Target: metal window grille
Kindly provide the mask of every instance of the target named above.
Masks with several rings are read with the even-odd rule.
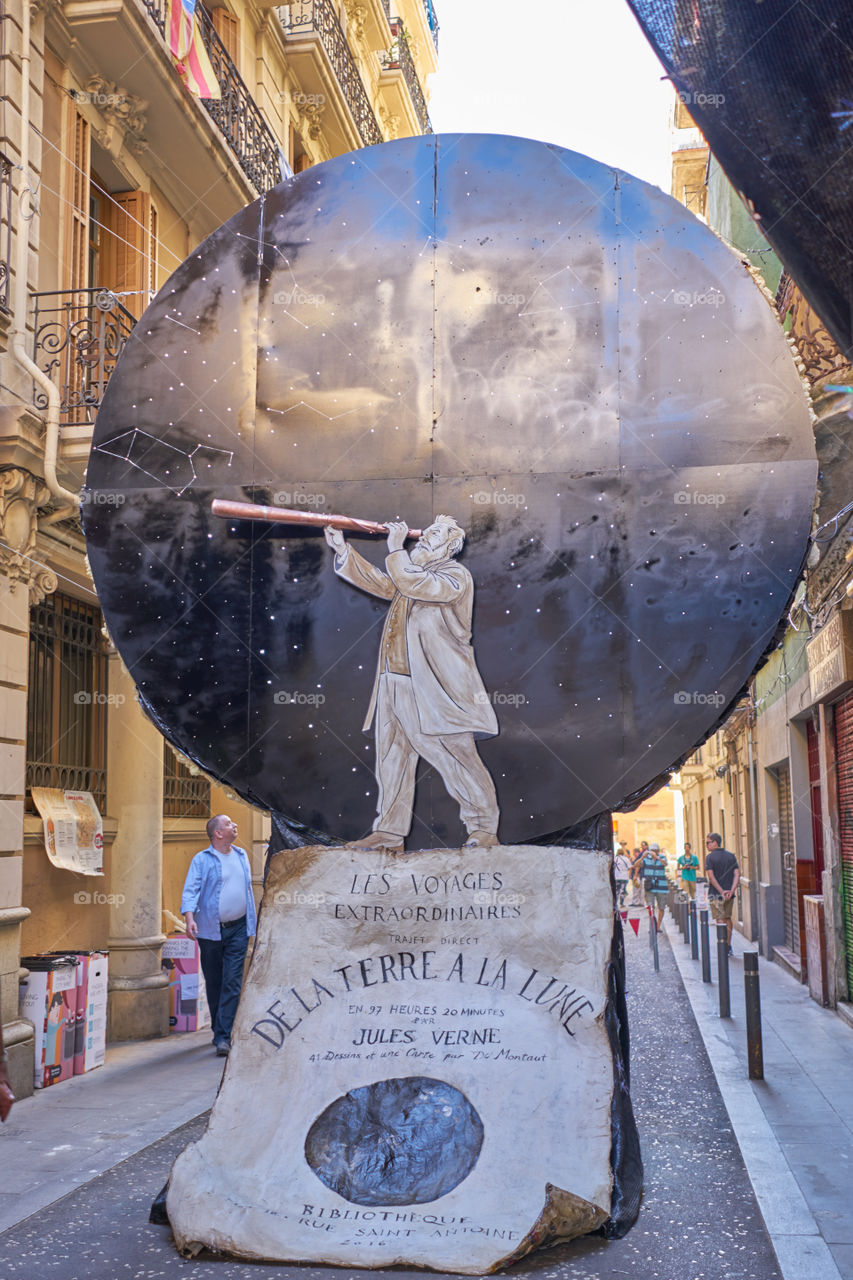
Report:
[[[210,817],[210,781],[203,776],[193,774],[187,764],[179,758],[169,744],[164,743],[163,803],[163,817],[206,818]]]
[[[91,792],[103,813],[106,801],[106,771],[108,680],[106,643],[101,631],[102,617],[98,608],[58,593],[48,597],[31,611],[30,623],[26,779],[28,809],[34,810],[29,790],[36,786]]]

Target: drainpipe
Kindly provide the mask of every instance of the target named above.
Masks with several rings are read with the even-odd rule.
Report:
[[[59,438],[60,394],[58,387],[33,361],[26,349],[27,283],[27,265],[29,249],[29,227],[34,211],[29,186],[30,80],[31,6],[29,0],[24,0],[22,12],[21,87],[21,183],[16,243],[14,327],[11,351],[20,368],[33,379],[47,397],[47,411],[45,417],[44,478],[51,495],[67,505],[47,518],[47,522],[52,523],[78,511],[80,497],[59,484],[56,470]],[[25,197],[30,201],[29,218],[24,215]]]
[[[753,874],[750,880],[750,911],[753,927],[756,923],[760,952],[764,954],[761,913],[759,907],[759,892],[761,849],[759,834],[759,824],[758,803],[753,750],[753,727],[747,718],[748,765],[752,803],[753,831],[756,846],[753,852],[752,866]]]

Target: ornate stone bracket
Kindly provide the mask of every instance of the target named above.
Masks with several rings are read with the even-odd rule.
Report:
[[[43,483],[28,472],[18,468],[0,469],[0,572],[8,578],[14,587],[18,583],[24,583],[30,592],[31,603],[37,604],[57,588],[57,578],[50,569],[36,561],[37,512],[50,496],[49,491]]]
[[[299,103],[299,111],[300,119],[305,123],[305,131],[310,140],[316,141],[320,138],[322,131],[322,114],[325,108],[325,103],[308,103]]]
[[[398,138],[400,129],[400,116],[387,110],[386,107],[379,105],[379,115],[386,138],[390,140]]]
[[[358,0],[343,0],[347,18],[347,31],[358,41],[364,41],[364,26],[367,15],[367,7]]]
[[[96,74],[90,77],[86,84],[85,99],[97,109],[106,123],[106,128],[96,132],[97,140],[114,155],[124,145],[134,154],[139,155],[147,151],[149,144],[144,135],[147,119],[147,101],[125,91],[114,82]]]

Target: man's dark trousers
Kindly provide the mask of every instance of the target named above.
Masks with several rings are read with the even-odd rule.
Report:
[[[221,940],[211,940],[199,937],[200,957],[210,1011],[214,1044],[224,1043],[229,1045],[234,1020],[241,990],[248,940],[245,915],[238,920],[220,923]]]

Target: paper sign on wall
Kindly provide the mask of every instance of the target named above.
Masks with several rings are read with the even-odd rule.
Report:
[[[33,801],[43,819],[45,848],[51,863],[60,868],[87,875],[103,875],[103,832],[101,816],[92,794],[87,792],[65,791],[54,788],[32,788]]]

